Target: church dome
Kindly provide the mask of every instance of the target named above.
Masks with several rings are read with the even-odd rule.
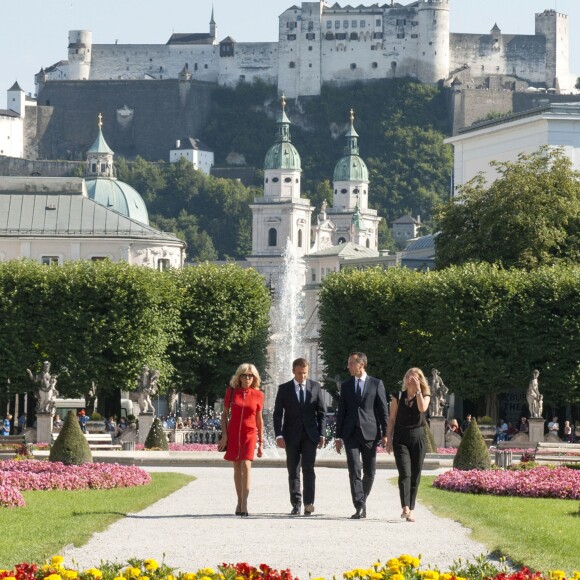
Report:
[[[277,130],[276,141],[268,151],[265,158],[264,165],[265,170],[279,169],[296,170],[301,171],[301,162],[299,153],[290,141],[290,122],[285,112],[285,100],[282,96],[282,111],[277,121]]]
[[[368,168],[362,158],[357,155],[348,155],[341,158],[337,163],[334,170],[333,181],[362,181],[369,182]]]
[[[136,220],[146,225],[149,225],[148,212],[145,204],[141,196],[134,188],[127,184],[112,178],[98,177],[96,178],[86,178],[85,181],[89,198],[102,205],[126,216]]]
[[[337,163],[335,167],[333,178],[334,182],[341,181],[363,181],[368,182],[369,178],[367,166],[363,160],[359,155],[358,140],[358,135],[354,128],[354,113],[351,109],[350,120],[350,125],[345,135],[346,139],[346,145],[344,149],[344,155]]]

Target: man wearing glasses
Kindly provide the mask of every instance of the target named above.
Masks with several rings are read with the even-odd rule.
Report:
[[[274,407],[273,420],[277,446],[286,450],[290,500],[292,507],[291,515],[300,515],[302,500],[304,504],[304,515],[309,516],[314,512],[315,486],[315,476],[314,467],[317,448],[324,446],[325,420],[325,407],[320,383],[308,379],[309,362],[303,358],[298,358],[293,363],[293,379],[279,386]],[[300,484],[300,468],[302,468],[303,482],[303,493]]]

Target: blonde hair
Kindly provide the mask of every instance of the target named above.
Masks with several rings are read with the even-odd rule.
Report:
[[[243,363],[237,368],[236,372],[232,377],[230,381],[230,385],[233,389],[241,386],[241,375],[246,374],[252,374],[254,378],[251,385],[251,388],[259,389],[261,382],[260,376],[256,368],[253,364],[247,363]]]
[[[422,394],[430,396],[431,394],[429,385],[422,370],[417,367],[411,367],[405,374],[403,378],[403,383],[402,390],[406,392],[407,386],[406,382],[408,378],[411,374],[418,374],[420,387]]]

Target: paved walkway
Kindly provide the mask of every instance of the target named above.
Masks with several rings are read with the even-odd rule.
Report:
[[[389,480],[397,476],[394,469],[379,469],[367,506],[367,520],[349,520],[353,512],[346,469],[317,467],[317,489],[316,512],[310,517],[291,517],[287,486],[287,473],[284,468],[268,467],[253,470],[252,490],[249,501],[250,518],[242,518],[234,516],[235,498],[232,469],[221,467],[152,467],[149,471],[176,471],[194,475],[197,479],[182,489],[142,511],[118,521],[105,531],[94,535],[87,545],[65,550],[67,564],[74,560],[79,567],[95,566],[101,561],[126,561],[129,557],[165,559],[165,563],[184,571],[194,571],[201,567],[245,561],[253,565],[264,562],[275,568],[288,568],[302,580],[322,576],[329,579],[355,567],[366,567],[403,553],[422,554],[423,563],[444,568],[460,557],[464,559],[486,552],[485,547],[469,539],[469,531],[453,521],[437,517],[420,504],[416,510],[416,524],[401,520],[397,486]]]

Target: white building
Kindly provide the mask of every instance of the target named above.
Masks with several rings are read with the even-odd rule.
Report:
[[[540,146],[562,147],[576,169],[580,171],[580,103],[564,103],[562,104],[548,104],[542,107],[475,124],[460,131],[458,135],[444,140],[454,146],[454,180],[455,188],[463,185],[479,173],[483,173],[489,183],[497,178],[497,172],[490,165],[490,161],[516,161],[520,153],[530,154],[537,151]]]
[[[176,140],[176,144],[175,148],[170,150],[170,155],[169,159],[171,163],[176,163],[183,158],[193,165],[194,169],[198,170],[209,176],[211,168],[214,164],[214,153],[212,149],[200,140],[188,137],[182,139]]]
[[[241,81],[250,83],[257,79],[277,85],[279,91],[291,98],[319,94],[324,83],[342,84],[375,79],[411,77],[428,84],[451,79],[461,73],[463,80],[471,79],[478,87],[486,78],[512,79],[565,92],[574,90],[575,76],[569,73],[569,25],[567,16],[550,9],[535,15],[535,31],[533,35],[504,34],[493,20],[501,21],[501,14],[492,15],[485,32],[474,34],[450,33],[450,0],[417,0],[405,6],[396,2],[351,6],[317,0],[302,2],[290,7],[278,17],[278,42],[260,42],[238,43],[228,35],[219,42],[213,10],[208,33],[175,33],[162,45],[94,44],[89,30],[71,30],[68,39],[68,59],[42,69],[36,78],[37,82],[61,80],[159,79],[178,78],[186,65],[190,79],[234,86]],[[460,1],[455,9],[462,10]]]
[[[27,106],[34,106],[36,101],[27,96],[16,81],[13,86],[7,91],[7,109],[0,109],[0,156],[20,158],[24,158],[24,122]]]

